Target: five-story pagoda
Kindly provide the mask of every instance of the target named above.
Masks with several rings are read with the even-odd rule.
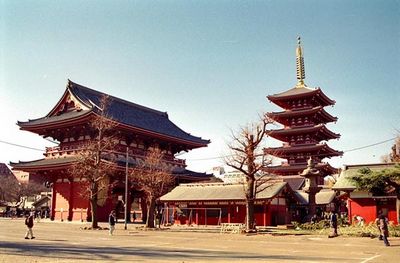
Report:
[[[267,131],[267,135],[283,142],[283,147],[268,148],[264,149],[265,154],[271,155],[277,157],[288,160],[280,165],[265,167],[265,171],[277,175],[285,176],[290,175],[299,175],[307,166],[307,162],[311,157],[315,164],[315,168],[320,171],[319,184],[323,184],[323,176],[335,173],[336,169],[329,165],[329,163],[321,162],[325,158],[329,158],[335,156],[341,156],[343,153],[330,148],[325,142],[331,139],[338,139],[341,135],[332,132],[326,126],[327,123],[336,122],[337,118],[331,115],[325,111],[324,107],[334,105],[335,101],[327,97],[320,88],[311,89],[304,83],[305,75],[303,54],[299,36],[296,52],[297,76],[298,82],[294,88],[278,94],[267,96],[270,101],[284,109],[283,111],[266,113],[268,117],[284,126],[282,129],[271,130]]]

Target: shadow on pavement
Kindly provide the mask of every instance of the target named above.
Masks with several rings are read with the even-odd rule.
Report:
[[[337,261],[342,260],[333,258],[317,257],[298,255],[264,255],[253,253],[239,253],[227,251],[214,250],[188,249],[183,248],[179,249],[175,249],[151,247],[100,247],[78,246],[69,246],[54,244],[47,244],[0,242],[0,254],[12,254],[18,256],[30,256],[46,258],[76,260],[109,260],[113,259],[113,261],[126,260],[131,256],[140,261],[140,256],[144,260],[172,260],[176,259],[187,260],[224,260],[228,261],[243,260],[280,260],[307,261]]]

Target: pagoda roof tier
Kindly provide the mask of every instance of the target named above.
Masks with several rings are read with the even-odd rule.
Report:
[[[307,163],[302,164],[290,165],[286,163],[287,164],[276,166],[269,166],[263,167],[263,171],[269,173],[277,175],[285,176],[292,175],[299,175],[303,170],[307,168]],[[319,163],[315,165],[315,168],[323,172],[321,176],[336,174],[338,171],[337,169],[333,167],[328,163]]]
[[[288,110],[280,112],[273,112],[267,113],[267,116],[275,121],[280,123],[286,126],[290,126],[291,124],[290,120],[291,118],[302,117],[308,117],[310,121],[314,119],[319,121],[313,121],[316,123],[326,123],[333,122],[337,121],[337,117],[334,117],[327,112],[326,112],[322,106],[313,107],[313,108],[294,110]]]
[[[290,137],[294,135],[305,134],[309,134],[314,138],[315,138],[319,141],[324,140],[335,139],[340,138],[340,134],[333,133],[333,132],[328,129],[325,125],[321,124],[318,125],[305,127],[299,127],[283,129],[267,131],[268,136],[272,137],[281,141],[288,142],[289,142],[291,138]]]
[[[291,109],[291,101],[298,99],[311,98],[315,105],[312,106],[325,106],[334,105],[335,101],[326,96],[320,88],[312,89],[306,86],[297,86],[293,88],[284,92],[272,95],[266,97],[272,102],[285,109]]]
[[[341,156],[344,152],[334,150],[324,143],[320,144],[306,144],[289,146],[279,147],[275,147],[265,148],[263,153],[267,154],[286,159],[290,156],[297,153],[313,153],[310,155],[320,157],[321,159],[327,157],[337,156]]]
[[[22,161],[15,163],[11,162],[10,164],[13,168],[15,170],[21,170],[27,172],[35,172],[43,170],[62,170],[67,168],[71,166],[78,159],[75,157],[73,157],[69,156],[71,157],[59,158],[48,158],[30,161],[24,162],[20,162]]]
[[[210,141],[192,135],[184,131],[174,124],[168,117],[168,113],[159,111],[137,104],[88,88],[68,80],[67,88],[62,97],[53,109],[44,117],[17,123],[22,130],[26,130],[43,135],[47,129],[56,128],[61,128],[78,123],[83,123],[88,122],[89,118],[94,114],[99,115],[100,111],[101,100],[104,96],[108,96],[108,105],[106,109],[105,115],[119,123],[118,127],[139,133],[179,142],[195,147],[205,147]]]
[[[48,158],[31,161],[25,162],[10,163],[14,170],[21,170],[27,172],[34,172],[54,170],[64,170],[70,168],[72,164],[76,162],[76,157],[70,156],[63,158]],[[184,179],[188,179],[196,181],[208,180],[213,175],[211,174],[195,172],[181,167],[175,167],[172,171],[172,175],[179,178]],[[122,170],[126,169],[125,164],[127,163],[118,161],[117,163],[118,167]],[[129,166],[134,166],[135,164],[129,161]]]

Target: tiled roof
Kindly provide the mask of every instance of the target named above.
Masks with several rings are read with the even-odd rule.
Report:
[[[207,184],[203,183],[204,184],[182,184],[176,187],[170,192],[160,198],[161,201],[169,202],[212,201],[240,201],[245,200],[244,185],[242,184],[233,184],[215,183],[211,183]],[[285,187],[286,183],[284,182],[275,182],[270,184],[270,186],[265,189],[257,194],[257,200],[268,199],[272,198],[275,196]]]
[[[213,176],[212,174],[202,173],[189,170],[186,169],[181,167],[176,167],[172,172],[172,173],[174,176],[187,177],[197,178],[208,179]]]
[[[339,156],[343,155],[343,151],[338,151],[331,148],[326,144],[324,143],[320,143],[322,144],[308,144],[296,145],[288,147],[289,146],[279,147],[274,147],[266,148],[265,147],[264,152],[271,155],[276,156],[287,159],[287,156],[294,153],[306,153],[310,152],[311,153],[318,152],[319,157],[320,156],[328,157],[335,156]]]
[[[316,204],[319,205],[323,205],[330,204],[333,200],[336,194],[335,191],[331,190],[322,190],[316,194]],[[301,190],[294,191],[294,192],[300,204],[304,205],[308,205],[309,202],[308,197],[308,193],[305,192]]]
[[[32,161],[24,162],[12,163],[11,161],[10,165],[14,168],[12,169],[20,170],[39,169],[43,167],[49,167],[53,166],[59,168],[64,168],[61,166],[69,165],[75,161],[76,161],[76,158],[72,157],[67,157],[63,158],[42,159]]]
[[[284,181],[285,182],[287,182],[292,190],[299,190],[302,186],[305,180],[305,178],[299,175],[291,175],[287,176],[279,176],[278,178]]]
[[[298,127],[297,127],[282,129],[277,129],[269,131],[266,131],[268,135],[275,138],[275,137],[288,136],[298,134],[305,134],[309,133],[310,134],[314,134],[316,133],[320,138],[327,139],[335,139],[340,137],[340,134],[338,134],[334,133],[327,128],[324,124],[318,124],[314,126]]]
[[[192,136],[182,130],[169,120],[167,112],[162,112],[152,109],[130,102],[111,96],[110,97],[110,104],[107,110],[107,114],[113,119],[119,122],[131,126],[166,135],[206,145],[210,140],[204,140],[199,137]],[[100,105],[100,101],[104,93],[85,87],[70,81],[69,84],[69,88],[74,95],[85,104],[91,107],[94,103],[98,108]]]
[[[115,97],[109,95],[109,104],[106,110],[106,115],[118,122],[141,130],[147,131],[174,138],[197,144],[199,146],[206,146],[210,141],[192,135],[182,130],[171,121],[170,121],[166,112],[162,112],[143,106]],[[63,121],[65,120],[74,119],[93,111],[98,112],[101,98],[107,94],[82,86],[71,81],[68,81],[67,90],[83,104],[92,110],[87,110],[75,111],[64,113],[58,116],[48,116],[26,122],[19,122],[18,124],[22,127],[28,127],[33,125],[37,125]]]
[[[295,87],[293,88],[288,90],[284,92],[268,96],[267,96],[269,100],[273,101],[280,100],[284,100],[294,98],[301,98],[316,95],[314,94],[319,94],[319,95],[324,102],[325,104],[324,103],[325,106],[330,105],[334,105],[335,101],[330,99],[324,94],[320,88],[313,89],[308,87]]]
[[[76,161],[76,158],[71,156],[72,157],[58,158],[54,158],[42,159],[31,161],[26,162],[10,163],[13,169],[20,170],[39,170],[48,167],[52,167],[62,169],[70,165]],[[211,174],[195,172],[181,167],[176,167],[172,172],[173,175],[179,177],[198,179],[208,180],[212,176]],[[117,160],[117,165],[125,168],[126,163],[124,158],[123,160]],[[136,164],[129,160],[129,166],[132,167]]]
[[[263,168],[264,171],[268,173],[275,174],[285,174],[296,175],[302,171],[306,168],[307,168],[307,164],[305,163],[303,164],[298,164],[294,165],[294,164],[290,165],[288,164],[273,166],[267,166]],[[337,169],[333,167],[328,163],[317,163],[315,167],[322,171],[326,174],[330,174],[337,173]]]
[[[22,122],[18,121],[18,125],[22,127],[26,127],[38,125],[44,125],[53,123],[57,123],[74,119],[85,116],[93,111],[89,110],[82,110],[80,111],[74,111],[63,113],[62,115],[46,116],[41,118],[35,119],[30,120],[26,122]]]
[[[332,189],[345,191],[346,190],[355,190],[356,186],[354,182],[352,182],[349,178],[352,176],[356,175],[361,168],[368,168],[372,170],[373,171],[378,171],[380,170],[393,168],[395,164],[393,163],[379,163],[377,164],[369,164],[349,165],[345,165],[340,174],[340,175],[338,179],[332,188]]]
[[[336,120],[337,118],[332,116],[327,112],[326,112],[322,106],[316,106],[316,107],[305,109],[293,110],[289,110],[277,112],[268,112],[267,115],[272,118],[276,117],[285,118],[299,116],[306,116],[313,115],[317,113],[319,113],[323,116],[324,116],[328,119]]]
[[[315,93],[317,91],[316,89],[312,89],[308,87],[295,87],[286,91],[269,96],[267,97],[275,98],[280,97],[297,96],[307,94],[307,95]]]
[[[2,163],[0,163],[0,176],[4,176],[2,175],[6,176],[13,175],[13,174],[6,164]]]

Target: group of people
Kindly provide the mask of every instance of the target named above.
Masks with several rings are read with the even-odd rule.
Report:
[[[25,221],[24,221],[27,228],[27,231],[25,235],[25,239],[35,239],[35,237],[33,234],[33,230],[35,214],[34,212],[31,212],[26,214]],[[115,229],[116,219],[116,215],[115,210],[112,210],[109,216],[109,235],[113,235]]]
[[[383,240],[386,246],[390,246],[390,244],[388,240],[389,233],[388,224],[388,219],[386,218],[382,212],[379,212],[378,216],[375,221],[376,224],[379,230],[379,240]],[[330,226],[332,230],[328,237],[330,238],[338,236],[338,215],[335,211],[329,214],[329,220]],[[365,222],[364,218],[358,215],[356,215],[353,219],[357,226],[364,226]],[[311,217],[311,223],[316,223],[318,219],[319,218],[315,215]]]
[[[378,216],[375,221],[376,224],[380,232],[379,240],[383,240],[386,246],[390,246],[388,239],[389,234],[388,223],[388,219],[380,212]],[[35,213],[31,212],[32,213],[26,214],[25,223],[27,230],[25,237],[25,239],[34,239],[33,233],[34,219]],[[338,236],[338,216],[335,211],[330,214],[329,218],[330,222],[330,227],[332,228],[332,232],[328,237],[334,237]],[[109,221],[108,219],[109,227],[109,235],[113,235],[115,229],[115,225],[117,221],[116,214],[115,210],[112,210],[109,215]],[[315,223],[318,217],[314,216],[311,218],[311,222]],[[357,218],[359,224],[361,220]],[[362,219],[363,224],[365,219]]]

